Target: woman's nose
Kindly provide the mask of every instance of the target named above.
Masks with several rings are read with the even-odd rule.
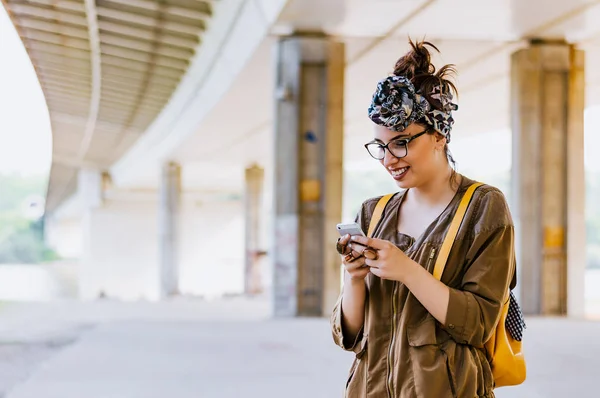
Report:
[[[386,149],[384,153],[384,159],[382,160],[382,164],[386,167],[387,167],[394,164],[398,161],[398,159],[390,153],[390,151]]]

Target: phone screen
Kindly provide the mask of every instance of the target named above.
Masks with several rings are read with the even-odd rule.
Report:
[[[361,236],[365,236],[365,235],[360,226],[356,223],[351,223],[349,224],[338,224],[337,227],[340,236],[343,236],[348,234],[352,236],[358,235]]]

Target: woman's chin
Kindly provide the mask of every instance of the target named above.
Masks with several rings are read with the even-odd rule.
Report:
[[[402,189],[407,189],[412,188],[414,187],[414,183],[410,175],[407,175],[403,177],[405,178],[399,179],[394,179],[394,181],[399,188]]]

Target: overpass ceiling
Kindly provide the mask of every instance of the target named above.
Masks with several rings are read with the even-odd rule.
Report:
[[[76,189],[77,169],[84,167],[107,168],[126,152],[157,116],[166,104],[177,87],[199,45],[212,13],[213,0],[1,0],[18,32],[35,69],[49,109],[53,136],[53,156],[46,208],[51,210]]]
[[[426,38],[436,43],[442,51],[435,63],[456,63],[459,71],[460,110],[457,114],[456,135],[508,127],[508,109],[510,54],[527,43],[529,38],[566,39],[586,50],[587,104],[600,103],[600,26],[600,1],[596,0],[343,0],[290,0],[272,28],[272,36],[265,40],[226,93],[172,157],[184,163],[184,184],[198,188],[231,190],[242,188],[243,167],[254,161],[269,166],[272,153],[271,139],[273,78],[272,49],[276,35],[296,30],[322,30],[346,43],[347,59],[345,98],[346,163],[363,160],[362,144],[371,129],[364,112],[375,82],[390,71],[394,61],[407,49],[406,37]],[[216,0],[1,0],[5,6],[25,45],[37,72],[50,112],[54,140],[53,160],[48,197],[49,210],[75,190],[77,168],[88,166],[106,168],[120,158],[147,129],[167,103],[185,72],[207,29]],[[144,187],[157,185],[156,167],[145,167],[131,184]],[[245,0],[265,7],[269,0]],[[231,108],[238,109],[237,118],[231,118]]]
[[[361,146],[371,135],[371,125],[365,113],[376,81],[390,72],[396,59],[407,50],[407,36],[425,38],[437,44],[443,54],[434,56],[434,64],[455,63],[457,67],[460,110],[456,113],[455,135],[459,136],[509,128],[510,57],[513,52],[526,46],[529,38],[557,39],[565,38],[586,51],[586,96],[588,105],[600,104],[600,23],[600,1],[577,0],[570,2],[559,0],[433,0],[329,0],[292,0],[284,10],[273,30],[278,33],[290,32],[295,29],[308,30],[322,29],[346,43],[345,122],[345,164],[350,167],[373,163]],[[208,186],[226,189],[242,189],[243,169],[251,163],[259,163],[268,168],[272,166],[273,80],[272,50],[276,39],[272,37],[264,42],[227,93],[203,122],[192,137],[183,143],[174,157],[184,164],[184,184],[196,187]],[[140,175],[140,185],[156,184],[156,175]],[[232,109],[236,109],[237,118],[228,117]]]

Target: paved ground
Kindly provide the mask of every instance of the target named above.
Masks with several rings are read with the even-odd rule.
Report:
[[[6,305],[0,308],[0,398],[219,398],[242,397],[254,398],[307,397],[322,398],[340,397],[352,356],[332,345],[327,319],[302,319],[270,320],[266,302],[237,299],[211,302],[180,300],[162,304],[82,303],[67,302],[39,305]],[[600,367],[600,322],[553,319],[528,319],[526,352],[529,364],[529,380],[521,387],[498,389],[498,397],[551,398],[569,396],[597,396],[597,380]]]

